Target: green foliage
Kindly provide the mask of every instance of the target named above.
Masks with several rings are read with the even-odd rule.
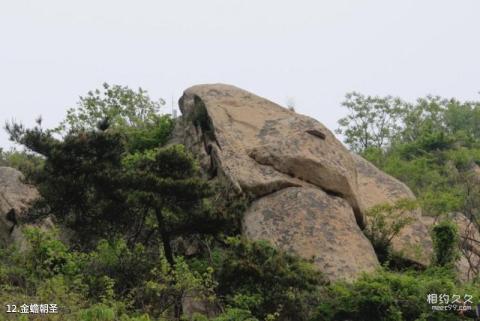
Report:
[[[150,104],[143,92],[136,94],[126,88],[105,86],[105,97],[101,97],[99,92],[89,94],[77,111],[70,110],[67,120],[71,122],[70,130],[60,139],[55,137],[55,131],[42,129],[40,120],[34,128],[26,129],[20,124],[7,124],[11,139],[44,158],[44,164],[27,178],[38,187],[41,195],[31,212],[29,218],[36,219],[51,215],[64,226],[71,229],[73,247],[81,251],[72,255],[62,243],[43,234],[32,232],[27,239],[44,246],[36,247],[38,258],[31,261],[29,270],[23,269],[23,285],[29,277],[80,277],[81,296],[102,304],[115,311],[115,318],[121,315],[120,310],[146,311],[155,316],[172,315],[178,319],[181,314],[181,299],[187,294],[214,303],[216,283],[213,279],[213,270],[207,266],[203,271],[193,271],[171,245],[177,237],[220,233],[228,218],[227,213],[213,209],[208,204],[207,198],[211,196],[210,184],[200,177],[199,168],[193,157],[180,144],[161,148],[173,125],[170,119],[154,116],[155,106]],[[100,305],[87,312],[81,318],[103,318],[110,318],[111,314]],[[98,129],[93,128],[99,120]]]
[[[13,149],[5,151],[0,147],[0,166],[12,167],[22,172],[26,175],[29,175],[41,169],[44,162],[43,158],[36,155],[32,153],[28,153],[24,151],[20,151]]]
[[[26,252],[26,254],[31,258],[25,266],[31,275],[38,278],[46,278],[61,274],[65,276],[73,276],[77,274],[80,268],[78,258],[72,253],[70,253],[64,243],[58,240],[57,232],[55,230],[48,233],[37,228],[27,227],[24,231],[24,235],[30,246]]]
[[[211,212],[205,210],[203,200],[211,194],[210,185],[199,176],[199,169],[192,156],[187,153],[183,145],[173,145],[167,147],[134,154],[125,158],[123,162],[127,170],[130,185],[134,188],[133,199],[137,206],[149,209],[154,213],[156,220],[156,227],[162,240],[166,257],[170,264],[174,265],[174,258],[170,244],[172,238],[186,234],[201,234],[216,233],[221,218],[217,219]]]
[[[213,278],[213,270],[210,268],[203,273],[193,270],[182,257],[177,257],[176,264],[172,267],[164,258],[151,272],[152,277],[145,281],[142,287],[138,287],[133,292],[133,297],[144,312],[154,315],[164,315],[170,313],[175,313],[179,303],[183,298],[187,296],[192,300],[202,302],[212,306],[216,303],[215,289],[216,283]]]
[[[480,114],[480,102],[463,102],[453,99],[448,100],[437,97],[430,96],[416,100],[414,104],[384,100],[390,107],[384,109],[395,118],[396,123],[384,144],[373,144],[373,139],[367,134],[382,125],[383,121],[372,116],[366,122],[364,117],[375,112],[375,106],[366,104],[362,99],[354,100],[347,98],[351,114],[340,121],[340,132],[346,136],[346,142],[353,150],[361,152],[363,156],[384,171],[407,184],[416,195],[420,206],[424,215],[438,216],[454,212],[462,212],[472,219],[478,219],[478,175],[473,171],[480,160],[479,118]],[[373,280],[371,276],[366,278],[361,288],[342,287],[333,298],[344,297],[348,301],[340,301],[340,307],[349,306],[343,311],[337,308],[327,310],[334,305],[325,305],[325,313],[330,316],[319,320],[370,320],[366,315],[376,320],[460,320],[459,316],[452,313],[433,312],[424,303],[415,299],[416,295],[402,299],[403,293],[416,293],[425,299],[426,290],[421,289],[436,287],[431,293],[462,292],[454,283],[455,277],[452,273],[452,267],[458,257],[458,233],[455,226],[450,222],[442,222],[433,229],[434,255],[433,264],[443,268],[414,274],[383,274],[380,279]],[[385,229],[386,221],[376,213],[372,225],[366,229],[378,253],[388,242],[390,233],[378,233],[379,228],[394,231],[398,228]],[[392,287],[392,281],[402,278],[402,294]],[[371,302],[362,302],[357,294],[365,289],[366,293],[362,297]],[[369,144],[364,143],[365,137],[371,139]],[[372,231],[376,230],[377,237],[372,237]],[[378,309],[367,309],[378,305]],[[399,225],[403,225],[400,219]]]
[[[0,301],[9,304],[14,304],[18,306],[25,303],[56,303],[63,314],[74,314],[85,306],[85,287],[82,281],[82,263],[84,255],[71,251],[59,240],[55,231],[46,232],[36,228],[29,228],[24,231],[26,239],[25,248],[21,252],[13,246],[0,249]],[[48,316],[44,320],[58,320],[58,317]]]
[[[393,204],[384,204],[378,205],[368,210],[366,214],[368,223],[364,233],[371,242],[380,261],[381,262],[385,262],[391,253],[391,243],[393,238],[406,226],[412,222],[414,218],[409,213],[417,208],[418,206],[414,200],[408,199],[402,199]]]
[[[460,240],[458,229],[455,223],[445,220],[435,225],[432,231],[432,236],[434,252],[434,257],[433,264],[444,267],[453,267],[454,263],[459,257],[459,252],[458,248]]]
[[[146,124],[157,122],[158,120],[160,108],[166,103],[162,100],[156,101],[151,100],[147,92],[141,88],[136,91],[125,86],[115,85],[111,86],[105,82],[101,89],[97,89],[88,92],[86,96],[81,96],[78,105],[74,108],[68,109],[66,118],[59,127],[59,129],[68,131],[73,130],[91,130],[97,128],[99,122],[108,119],[112,127],[142,127]]]
[[[51,132],[42,130],[39,126],[32,129],[25,129],[19,125],[13,125],[9,129],[13,139],[45,157],[45,166],[29,178],[38,186],[42,198],[36,205],[36,216],[52,214],[61,222],[76,232],[83,245],[91,246],[100,238],[113,239],[120,235],[124,235],[133,242],[140,237],[148,237],[151,230],[156,229],[160,235],[169,263],[174,264],[170,246],[172,238],[185,233],[213,233],[217,231],[216,218],[208,211],[203,210],[203,200],[211,193],[208,183],[200,178],[198,168],[193,157],[186,152],[183,146],[178,145],[128,153],[126,144],[119,132],[109,130],[72,131],[61,140],[54,139]]]
[[[313,268],[312,264],[293,256],[280,252],[264,242],[248,242],[239,238],[229,238],[227,242],[228,246],[222,254],[221,262],[218,271],[218,292],[220,296],[225,298],[225,303],[230,306],[244,310],[251,311],[254,316],[261,320],[271,318],[278,320],[309,320],[312,307],[318,303],[318,299],[315,293],[320,285],[324,282],[320,274]]]
[[[479,125],[473,121],[480,116],[480,103],[474,102],[460,102],[453,99],[449,100],[429,96],[418,100],[415,104],[387,102],[391,109],[400,108],[402,113],[395,113],[397,125],[394,135],[388,138],[386,143],[381,146],[372,144],[364,148],[358,148],[351,146],[354,150],[362,152],[363,156],[381,169],[407,184],[417,196],[424,213],[433,216],[463,210],[467,201],[465,190],[468,184],[465,180],[466,174],[471,170],[472,166],[480,161],[480,154]],[[342,120],[341,128],[355,127],[357,119],[351,118]],[[352,108],[367,108],[369,113],[375,113],[374,106],[357,103],[360,105]],[[374,128],[382,123],[380,120],[371,119],[376,123],[369,124],[368,128]]]
[[[174,120],[168,115],[161,115],[160,111],[165,102],[161,99],[157,101],[152,100],[146,91],[140,88],[136,91],[125,86],[111,85],[104,83],[102,89],[97,89],[88,92],[86,96],[81,97],[77,107],[68,109],[66,118],[54,131],[64,133],[95,130],[98,126],[107,126],[112,130],[123,134],[126,139],[126,149],[131,152],[141,151],[161,146],[166,143],[174,127]]]
[[[81,321],[115,321],[115,313],[113,309],[107,306],[100,304],[98,304],[84,310],[80,312],[79,316]]]
[[[113,241],[101,240],[98,244],[95,251],[89,253],[87,264],[85,266],[85,270],[90,272],[85,277],[84,281],[89,287],[89,296],[97,298],[100,301],[105,302],[117,295],[122,296],[129,292],[132,288],[142,286],[144,281],[148,277],[151,270],[155,268],[160,259],[160,254],[158,250],[152,249],[147,250],[142,244],[136,244],[132,247],[128,247],[124,239],[118,239]]]
[[[348,115],[338,121],[339,127],[336,132],[344,136],[344,142],[353,150],[357,152],[361,152],[371,147],[380,148],[387,146],[400,129],[398,121],[404,112],[404,104],[400,99],[389,96],[383,97],[379,97],[365,96],[356,92],[346,93],[346,98],[342,105],[348,109]]]
[[[250,311],[241,309],[233,308],[227,308],[227,310],[223,313],[217,317],[212,320],[213,321],[258,321],[260,320],[254,317],[253,317]],[[200,318],[199,320],[195,320],[198,321],[202,321]]]
[[[160,116],[148,123],[138,127],[125,127],[123,130],[127,138],[127,150],[132,153],[139,151],[142,151],[155,148],[166,144],[174,127],[174,121],[167,115]]]
[[[424,213],[433,216],[460,210],[465,200],[465,195],[463,191],[463,185],[465,183],[458,179],[458,170],[454,165],[454,161],[448,161],[456,158],[455,162],[460,163],[454,151],[450,150],[440,153],[430,153],[420,156],[411,156],[415,154],[406,151],[407,144],[399,145],[398,144],[386,153],[380,153],[380,156],[375,155],[371,151],[364,156],[386,172],[407,184],[417,196]],[[463,162],[472,163],[464,158]]]
[[[418,321],[422,320],[441,321],[457,321],[463,319],[454,311],[433,311],[427,300],[428,294],[446,294],[450,296],[457,294],[462,297],[466,294],[472,295],[477,302],[480,294],[477,288],[473,288],[466,286],[458,286],[451,271],[437,268],[421,272],[409,272],[397,273],[381,270],[374,274],[365,275],[352,284],[337,282],[324,289],[322,293],[322,301],[318,308],[317,315],[313,320],[320,321],[340,320],[367,321],[375,320],[384,321]]]
[[[219,181],[212,184],[212,194],[213,196],[207,199],[205,204],[209,211],[223,220],[223,224],[219,228],[221,234],[229,236],[237,235],[241,234],[241,223],[244,213],[250,205],[254,198],[252,195],[236,192],[232,185],[223,181]]]
[[[175,268],[170,266],[159,249],[155,255],[147,251],[142,245],[138,244],[131,249],[124,240],[118,240],[112,243],[102,239],[95,250],[88,252],[77,252],[70,249],[59,239],[55,231],[46,232],[37,228],[25,229],[26,249],[21,251],[12,247],[0,249],[0,301],[15,304],[23,303],[48,302],[58,304],[63,318],[79,320],[148,320],[159,317],[172,315],[176,303],[187,294],[196,299],[212,302],[216,300],[215,291],[217,284],[213,277],[213,268],[208,268],[203,272],[193,271],[183,258],[177,257]]]

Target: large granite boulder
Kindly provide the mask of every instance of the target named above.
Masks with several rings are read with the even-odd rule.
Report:
[[[23,182],[23,175],[18,171],[12,168],[6,167],[0,167],[0,244],[7,244],[13,242],[20,242],[22,238],[20,229],[22,218],[32,202],[38,197],[38,192],[34,187]]]
[[[358,276],[359,271],[372,272],[378,267],[378,261],[371,245],[356,223],[353,211],[350,205],[342,198],[328,194],[318,188],[306,187],[290,187],[257,199],[245,213],[243,226],[245,235],[249,238],[254,240],[261,239],[267,240],[277,248],[296,253],[307,259],[311,259],[330,280],[340,279],[353,280]]]
[[[243,223],[244,234],[252,240],[267,239],[277,246],[314,260],[319,269],[332,279],[353,279],[364,271],[372,271],[379,264],[371,245],[364,236],[360,228],[364,225],[364,207],[359,196],[355,163],[352,156],[327,128],[312,118],[298,114],[246,91],[229,85],[216,84],[195,86],[186,90],[179,103],[183,115],[177,123],[172,143],[182,143],[196,155],[204,172],[208,178],[222,180],[232,192],[250,195],[254,201],[246,213]]]
[[[380,170],[368,161],[357,155],[352,155],[355,161],[357,171],[358,189],[359,196],[366,208],[371,208],[377,205],[386,204],[392,204],[403,199],[410,199],[415,200],[415,196],[405,184]],[[427,267],[430,263],[432,255],[432,242],[427,224],[422,219],[422,214],[420,208],[403,214],[404,216],[412,219],[412,222],[403,228],[398,235],[393,238],[392,243],[392,247],[394,251],[401,255],[406,259]]]
[[[338,195],[347,200],[354,210],[358,224],[363,225],[363,215],[357,192],[356,171],[352,157],[346,149],[324,125],[309,117],[297,114],[272,102],[241,89],[228,85],[217,84],[195,86],[186,90],[180,100],[180,108],[187,123],[183,128],[187,138],[186,145],[204,159],[203,166],[208,168],[212,175],[223,175],[228,177],[237,190],[260,197],[287,187],[313,185]]]

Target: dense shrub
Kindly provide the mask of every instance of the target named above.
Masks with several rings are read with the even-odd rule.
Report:
[[[286,254],[273,248],[265,242],[248,242],[240,238],[229,238],[227,242],[228,246],[221,255],[221,261],[217,272],[218,278],[218,295],[224,299],[226,305],[251,311],[253,315],[261,320],[268,318],[272,318],[276,320],[309,320],[312,309],[318,302],[316,291],[324,282],[320,273],[315,271],[312,264],[294,256]]]
[[[15,168],[23,173],[28,176],[40,170],[44,163],[44,159],[41,157],[32,153],[30,153],[13,149],[5,151],[0,147],[0,166],[5,166]]]
[[[375,251],[381,263],[385,262],[392,256],[391,243],[394,237],[400,233],[402,229],[413,221],[413,217],[409,214],[418,207],[415,201],[408,199],[402,199],[393,204],[381,204],[369,209],[366,214],[368,220],[368,224],[364,231],[365,234],[372,244]]]
[[[386,270],[380,271],[374,274],[365,275],[352,284],[337,282],[322,290],[322,301],[317,311],[316,321],[339,321],[343,320],[362,321],[418,321],[422,320],[437,321],[457,321],[462,319],[456,311],[433,311],[432,306],[427,300],[429,294],[446,294],[451,298],[453,294],[458,294],[463,298],[465,294],[472,295],[475,299],[473,305],[478,303],[480,292],[478,288],[467,286],[459,286],[455,281],[455,277],[451,270],[440,268],[433,268],[423,272],[417,272],[413,271],[401,273],[390,272]]]
[[[455,223],[448,221],[442,221],[433,227],[432,234],[433,245],[434,251],[434,264],[439,266],[446,267],[453,267],[456,260],[458,260],[460,254],[459,251],[459,242],[460,240],[457,226]]]

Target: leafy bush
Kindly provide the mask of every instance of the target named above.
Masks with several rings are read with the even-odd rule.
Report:
[[[432,232],[432,236],[434,252],[434,257],[433,264],[444,267],[453,267],[455,261],[459,259],[459,245],[460,239],[457,226],[455,223],[446,220],[439,223],[434,226]]]
[[[363,321],[377,320],[382,321],[418,321],[422,320],[437,321],[457,321],[461,319],[456,311],[432,311],[432,307],[427,300],[429,294],[446,294],[450,296],[457,294],[463,296],[467,294],[471,295],[478,301],[480,293],[478,289],[467,286],[460,286],[455,283],[455,277],[451,270],[439,268],[434,268],[421,272],[412,271],[401,273],[396,273],[385,270],[379,271],[375,274],[365,275],[352,284],[337,282],[322,290],[322,301],[318,308],[316,317],[312,320],[319,321],[338,321],[342,320]]]
[[[367,216],[368,224],[364,231],[365,234],[372,244],[375,251],[381,263],[386,261],[391,255],[391,243],[393,238],[407,225],[413,221],[413,216],[408,214],[417,208],[417,205],[415,201],[408,199],[402,199],[393,204],[383,204],[375,206],[367,211]]]
[[[51,277],[56,275],[73,276],[80,272],[81,264],[80,260],[81,256],[77,256],[76,253],[70,252],[65,244],[58,239],[58,232],[55,230],[47,232],[38,228],[28,227],[24,229],[25,237],[29,245],[26,254],[30,259],[25,266],[32,275],[40,279]]]
[[[159,120],[159,114],[160,108],[166,103],[162,99],[155,101],[150,98],[147,91],[141,88],[137,90],[132,89],[126,86],[115,85],[111,85],[104,83],[101,89],[96,89],[88,92],[86,96],[81,96],[77,106],[67,110],[67,116],[56,130],[70,132],[68,131],[89,130],[96,129],[99,123],[106,119],[108,119],[110,125],[115,128],[120,128],[135,127],[140,128],[147,124],[152,124]]]
[[[20,171],[28,176],[40,170],[44,163],[44,160],[41,156],[30,153],[24,151],[20,151],[13,149],[5,151],[0,147],[0,166],[12,167]]]
[[[318,303],[316,293],[318,287],[324,283],[321,274],[314,269],[312,264],[294,256],[278,251],[265,242],[249,242],[240,238],[227,238],[227,247],[222,254],[220,265],[217,269],[218,291],[219,296],[224,299],[226,305],[244,310],[251,311],[254,316],[261,320],[274,317],[275,320],[309,320],[312,307]]]

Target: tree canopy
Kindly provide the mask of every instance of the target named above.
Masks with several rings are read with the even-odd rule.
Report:
[[[339,133],[344,134],[344,142],[353,150],[373,162],[376,166],[407,184],[420,199],[424,212],[431,215],[444,214],[456,211],[463,211],[466,199],[467,180],[475,166],[480,163],[480,138],[479,125],[480,103],[430,96],[418,99],[414,104],[388,96],[381,98],[354,94],[348,95],[344,105],[350,110],[350,114],[339,121]],[[394,120],[394,124],[389,123]]]

